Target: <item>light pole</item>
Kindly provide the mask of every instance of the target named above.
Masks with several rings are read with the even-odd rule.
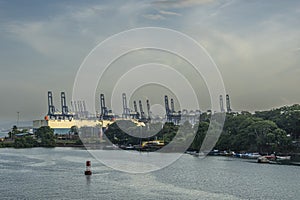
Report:
[[[18,110],[17,115],[17,128],[19,124],[19,122],[20,112]]]

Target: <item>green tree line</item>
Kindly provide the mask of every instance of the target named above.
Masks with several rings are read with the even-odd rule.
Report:
[[[299,152],[299,148],[291,144],[299,139],[300,133],[300,105],[294,105],[275,109],[268,111],[260,111],[253,114],[248,112],[234,113],[227,113],[221,136],[216,144],[215,148],[221,150],[227,150],[255,152]],[[176,142],[184,144],[194,136],[189,149],[199,150],[209,128],[211,115],[210,113],[202,113],[200,117],[200,122],[193,126],[187,122],[179,126],[172,123],[160,124],[162,123],[149,124],[144,127],[138,127],[133,123],[131,124],[124,121],[120,129],[117,123],[112,124],[105,133],[106,137],[115,144],[124,145],[133,144],[139,144],[143,140],[151,140],[156,139],[163,140],[167,144],[173,140],[176,135]],[[216,123],[211,123],[215,126],[220,126]],[[140,139],[139,135],[144,137],[146,139]],[[147,135],[151,135],[152,136],[147,138]],[[191,134],[195,131],[195,135]]]
[[[13,147],[18,148],[22,148],[41,147],[55,147],[56,145],[55,137],[53,129],[52,129],[48,126],[44,126],[42,127],[41,127],[36,131],[34,136],[28,135],[27,135],[20,137],[16,137],[14,141]]]

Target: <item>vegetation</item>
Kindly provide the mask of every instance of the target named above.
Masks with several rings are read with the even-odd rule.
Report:
[[[268,111],[258,112],[252,114],[248,112],[234,113],[227,113],[227,114],[222,133],[215,147],[216,149],[223,150],[246,151],[254,152],[255,151],[264,153],[269,152],[299,152],[299,147],[292,145],[292,141],[299,140],[300,132],[300,105],[294,105],[289,107],[284,107]],[[199,150],[208,130],[211,115],[208,113],[203,113],[200,117],[200,123],[193,127],[187,122],[180,126],[169,123],[165,123],[163,126],[161,123],[153,124],[143,127],[137,127],[133,124],[127,124],[126,130],[122,124],[120,129],[117,123],[112,124],[104,134],[115,144],[121,145],[138,144],[142,141],[137,136],[141,135],[145,138],[148,134],[153,136],[142,140],[149,140],[156,139],[163,140],[168,144],[176,136],[178,144],[188,142],[194,130],[196,134],[190,146],[190,149]],[[212,127],[219,126],[216,122],[212,123]],[[153,135],[154,131],[158,134]]]
[[[15,124],[12,129],[13,130],[8,133],[10,139],[11,138],[15,138],[15,135],[21,133],[26,133],[28,130],[27,129],[19,130]]]
[[[22,148],[41,147],[55,147],[56,143],[54,134],[53,130],[49,126],[45,126],[41,127],[36,131],[35,135],[26,134],[27,130],[25,131],[19,131],[17,127],[13,125],[12,131],[8,134],[10,134],[10,137],[14,138],[13,143],[9,142],[11,143],[5,141],[1,143],[1,147],[10,147],[12,146],[16,148]],[[20,133],[24,133],[23,135],[17,136],[18,135],[15,135]]]
[[[40,139],[40,146],[45,147],[55,147],[56,145],[56,143],[53,129],[52,129],[48,126],[43,126],[38,129],[37,130],[35,134],[36,134],[37,139]]]
[[[0,142],[0,148],[3,148],[14,147],[14,143],[10,141],[9,142],[5,141],[6,142]]]
[[[237,151],[247,151],[270,152],[281,152],[292,151],[292,142],[291,138],[287,135],[286,131],[278,127],[276,123],[270,120],[265,120],[261,118],[256,117],[253,115],[236,114],[238,115],[228,115],[225,121],[223,132],[215,148],[224,149],[229,149]]]
[[[79,133],[78,127],[76,126],[72,126],[70,129],[70,134],[78,135]]]
[[[133,144],[131,145],[140,144],[142,140],[142,139],[139,138],[146,138],[143,140],[152,140],[156,139],[159,140],[163,140],[166,142],[164,143],[169,143],[177,133],[179,127],[175,125],[172,123],[165,123],[164,125],[161,123],[156,123],[148,124],[145,126],[137,126],[133,122],[126,120],[122,121],[119,121],[110,125],[108,129],[105,131],[105,135],[112,143],[120,145],[126,145]]]
[[[257,151],[262,153],[271,152],[300,152],[300,105],[295,105],[291,106],[286,106],[268,111],[258,111],[253,114],[245,111],[240,113],[227,113],[222,133],[214,148],[221,150],[227,150],[251,152]],[[190,143],[190,149],[199,150],[209,127],[213,130],[220,125],[214,121],[210,124],[211,112],[201,114],[199,123],[193,126],[190,123],[186,122],[179,126],[172,123],[152,123],[145,126],[136,126],[135,123],[127,121],[118,121],[110,125],[103,135],[113,143],[119,145],[138,145],[147,140],[163,140],[165,144],[173,142],[178,146],[185,146]],[[40,146],[43,147],[56,147],[56,141],[53,129],[48,126],[41,127],[36,131],[35,135],[28,135],[26,130],[20,130],[14,125],[9,135],[13,140],[5,140],[0,143],[0,147],[8,147],[23,148]],[[66,140],[61,141],[57,140],[59,143],[81,145],[83,144],[79,137],[79,129],[74,125],[70,130],[69,134],[74,136],[65,138],[70,141],[66,142]],[[93,131],[95,137],[99,137],[98,131]],[[212,117],[218,117],[216,113]],[[18,133],[24,133],[21,137]],[[196,133],[194,138],[193,132]]]
[[[33,137],[29,136],[23,136],[25,137],[16,138],[14,142],[14,147],[17,148],[29,148],[38,146],[38,143],[37,142]]]
[[[278,127],[286,131],[286,133],[290,134],[292,138],[292,139],[296,140],[300,138],[300,104],[296,104],[291,106],[286,106],[268,111],[260,111],[255,112],[254,116],[267,120],[270,120],[276,123]]]
[[[194,139],[190,147],[191,149],[195,150],[199,150],[202,143],[206,135],[207,129],[208,131],[209,123],[210,122],[203,121],[205,122],[200,122],[198,126],[198,129]]]

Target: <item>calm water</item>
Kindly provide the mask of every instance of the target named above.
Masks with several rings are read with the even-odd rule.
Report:
[[[113,170],[105,166],[93,159],[87,151],[73,148],[56,148],[52,149],[42,148],[34,148],[32,149],[0,149],[0,198],[3,199],[281,199],[299,199],[300,193],[300,167],[294,166],[288,166],[259,164],[233,158],[219,157],[209,157],[204,160],[188,155],[183,155],[180,159],[170,166],[161,170],[155,172],[144,174],[130,174]],[[86,160],[92,160],[93,175],[89,178],[83,175]]]

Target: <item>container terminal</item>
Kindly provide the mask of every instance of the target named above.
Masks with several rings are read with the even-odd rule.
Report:
[[[41,120],[33,120],[33,133],[39,128],[43,126],[48,126],[53,129],[55,134],[67,134],[72,126],[77,126],[78,128],[85,127],[94,127],[98,125],[105,129],[111,124],[119,120],[130,120],[138,126],[144,126],[149,123],[154,122],[171,122],[175,124],[179,124],[183,121],[188,121],[192,124],[198,123],[201,110],[189,111],[186,109],[176,111],[173,97],[169,102],[169,98],[166,94],[163,99],[165,106],[165,116],[153,116],[150,107],[150,103],[148,99],[146,101],[146,113],[143,108],[143,104],[141,100],[133,100],[133,110],[128,106],[126,94],[124,92],[122,95],[123,112],[120,116],[114,114],[112,110],[106,105],[104,94],[100,93],[100,113],[92,114],[87,111],[85,101],[71,101],[71,110],[67,104],[67,100],[65,92],[61,92],[60,98],[61,106],[59,110],[54,104],[52,91],[48,91],[48,114]],[[227,93],[226,98],[226,108],[227,112],[232,112],[230,105],[229,95]],[[220,95],[220,108],[221,112],[225,112],[225,109],[222,95]]]

